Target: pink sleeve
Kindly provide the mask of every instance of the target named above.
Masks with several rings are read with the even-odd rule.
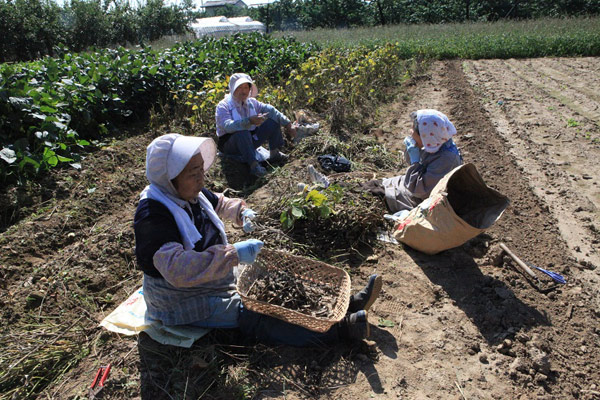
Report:
[[[172,285],[180,288],[193,287],[207,284],[225,278],[239,262],[236,250],[232,245],[216,245],[208,248],[202,252],[198,252],[194,250],[185,251],[181,243],[174,242],[170,242],[165,244],[154,254],[153,259],[154,265],[164,278]]]
[[[235,226],[241,227],[242,223],[242,219],[241,215],[242,211],[246,208],[246,203],[241,199],[233,198],[229,198],[220,193],[215,193],[218,198],[218,202],[217,206],[215,210],[217,214],[221,219],[225,219],[233,222]]]

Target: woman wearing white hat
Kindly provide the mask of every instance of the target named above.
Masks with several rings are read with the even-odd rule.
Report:
[[[243,73],[235,73],[229,79],[229,92],[216,108],[216,123],[219,149],[225,154],[231,156],[248,165],[252,174],[256,176],[262,176],[266,174],[266,169],[259,164],[255,150],[265,142],[269,142],[270,156],[269,161],[274,163],[287,161],[287,155],[281,152],[284,142],[280,127],[284,126],[289,136],[294,137],[296,133],[295,128],[291,121],[273,106],[258,101],[254,98],[258,93],[258,89],[250,76]]]
[[[142,191],[134,219],[137,264],[144,273],[143,289],[148,315],[166,325],[191,325],[209,328],[240,328],[246,336],[263,342],[301,346],[322,342],[333,342],[345,337],[352,339],[367,337],[369,330],[366,311],[376,299],[381,289],[381,277],[373,275],[364,289],[351,297],[348,315],[326,333],[322,334],[244,309],[236,289],[236,270],[239,263],[252,264],[264,243],[254,238],[229,245],[222,217],[240,226],[244,218],[256,215],[241,199],[231,199],[204,188],[204,173],[212,164],[216,155],[215,142],[209,138],[183,136],[178,134],[167,134],[157,138],[147,147],[146,174],[150,184]]]

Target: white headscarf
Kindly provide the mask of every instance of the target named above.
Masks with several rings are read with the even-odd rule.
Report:
[[[232,96],[238,87],[242,84],[247,83],[251,84],[251,87],[249,97],[255,97],[258,93],[258,89],[256,85],[252,79],[248,74],[242,73],[234,73],[230,78],[228,88],[229,86],[229,91]]]
[[[204,161],[204,171],[208,170],[214,161],[216,154],[216,146],[212,138],[193,137],[176,134],[166,134],[153,140],[147,149],[146,166],[146,175],[150,185],[145,188],[140,195],[140,200],[148,198],[158,201],[167,207],[174,217],[182,238],[185,251],[193,249],[196,242],[202,238],[190,217],[183,208],[190,208],[188,201],[180,198],[171,180],[178,176],[194,155],[201,153]],[[223,223],[217,215],[210,201],[200,192],[197,198],[191,202],[198,201],[218,229],[225,244],[228,244]]]
[[[457,133],[455,127],[445,114],[432,109],[417,110],[417,120],[419,132],[419,135],[423,143],[423,147],[426,152],[431,153],[437,152],[442,145],[449,139]]]
[[[230,77],[229,84],[229,93],[225,96],[225,100],[228,104],[229,109],[232,115],[233,120],[237,121],[257,115],[257,111],[250,102],[246,101],[242,104],[235,100],[233,94],[240,85],[246,83],[251,83],[251,88],[249,97],[255,97],[258,93],[257,87],[252,80],[250,76],[244,73],[235,73]],[[253,131],[257,127],[254,125],[250,125],[247,130]]]

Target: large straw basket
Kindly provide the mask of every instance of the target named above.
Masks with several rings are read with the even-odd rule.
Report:
[[[271,316],[306,328],[316,332],[325,332],[334,324],[342,320],[345,315],[349,305],[350,289],[351,284],[349,275],[342,269],[321,262],[279,251],[263,249],[253,264],[245,267],[238,279],[237,288],[245,307],[252,311]],[[263,278],[268,274],[278,270],[292,274],[294,278],[301,281],[305,286],[314,285],[324,285],[336,293],[331,305],[331,313],[326,317],[316,317],[277,305],[267,303],[248,296],[254,282]]]

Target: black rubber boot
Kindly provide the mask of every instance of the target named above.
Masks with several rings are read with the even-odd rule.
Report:
[[[362,310],[368,311],[368,310],[378,297],[381,291],[382,285],[382,277],[376,274],[372,274],[369,278],[367,285],[359,292],[351,296],[348,311],[349,313],[353,313]]]
[[[368,314],[365,310],[361,310],[354,313],[347,315],[340,323],[340,334],[341,338],[349,340],[356,340],[356,341],[368,338],[370,334],[370,329],[368,321]]]

